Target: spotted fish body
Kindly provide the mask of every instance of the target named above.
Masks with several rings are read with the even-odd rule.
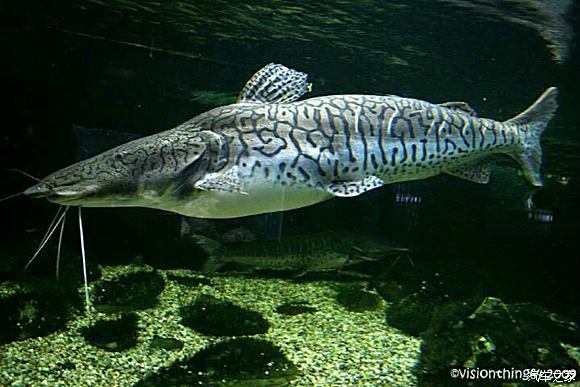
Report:
[[[264,241],[229,244],[222,246],[206,238],[198,236],[197,243],[207,252],[209,257],[204,266],[204,271],[211,272],[218,270],[224,265],[232,263],[254,269],[283,270],[297,270],[303,273],[341,269],[346,266],[366,261],[374,261],[389,255],[399,255],[409,253],[408,249],[393,247],[382,241],[364,235],[336,233],[329,232],[305,236],[303,235],[286,237],[279,241]]]
[[[194,118],[171,130],[130,142],[52,174],[26,192],[31,196],[40,196],[61,204],[87,206],[140,206],[163,209],[194,217],[229,218],[303,207],[332,198],[355,196],[388,183],[427,178],[443,172],[485,184],[489,178],[489,166],[496,154],[508,154],[519,162],[528,180],[535,185],[541,185],[539,170],[541,159],[540,135],[557,108],[555,88],[549,88],[530,108],[513,119],[502,122],[477,116],[465,102],[437,104],[399,96],[349,95],[324,96],[295,101],[308,90],[306,75],[272,63],[255,74],[242,91],[238,103],[213,109]]]
[[[248,246],[241,244],[221,250],[218,254],[210,256],[204,267],[204,271],[214,271],[228,263],[234,263],[257,269],[285,270],[314,271],[322,271],[340,269],[350,263],[356,263],[361,261],[352,261],[347,253],[329,245],[312,246],[302,238],[292,238],[281,242],[270,241],[266,242],[262,241],[258,244],[253,243]]]

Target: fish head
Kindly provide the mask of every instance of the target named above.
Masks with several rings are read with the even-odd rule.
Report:
[[[372,261],[373,260],[365,256],[352,254],[350,254],[345,256],[346,258],[344,264],[343,262],[343,266],[346,266],[355,265],[359,263],[368,261]]]
[[[353,237],[348,240],[348,252],[353,262],[372,261],[376,261],[388,255],[397,254],[408,253],[411,251],[407,248],[393,246],[386,241],[378,239],[361,236]]]
[[[132,141],[52,173],[33,186],[24,191],[25,195],[34,198],[44,198],[52,202],[64,205],[94,207],[139,206],[156,208],[179,195],[195,195],[194,184],[209,172],[216,164],[215,142],[215,138],[203,131],[177,131],[173,130]]]

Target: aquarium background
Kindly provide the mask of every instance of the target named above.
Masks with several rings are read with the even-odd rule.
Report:
[[[494,296],[508,303],[529,302],[578,322],[580,312],[578,300],[580,179],[579,59],[576,40],[567,29],[565,57],[557,57],[534,28],[444,1],[329,1],[325,2],[265,1],[234,2],[220,1],[70,1],[59,3],[27,0],[0,4],[0,38],[3,53],[0,62],[0,162],[1,196],[25,190],[34,181],[9,169],[18,169],[39,177],[125,141],[165,130],[213,107],[231,103],[250,75],[271,61],[308,73],[313,85],[312,96],[349,93],[398,95],[438,102],[465,100],[482,116],[505,120],[526,109],[548,85],[560,88],[559,110],[543,136],[545,187],[532,189],[511,160],[500,160],[489,185],[482,186],[448,176],[388,186],[352,199],[337,199],[295,211],[228,220],[212,220],[195,224],[214,236],[242,227],[261,241],[331,231],[374,235],[412,250],[411,259],[388,260],[379,265],[357,266],[354,270],[370,276],[376,291],[392,296],[383,286],[394,283],[408,289],[425,287],[442,297],[464,300]],[[200,269],[205,253],[183,234],[183,219],[178,215],[147,209],[89,209],[84,210],[86,249],[91,266],[141,264],[161,269]],[[0,281],[54,281],[56,243],[52,241],[27,271],[22,268],[35,250],[57,207],[46,202],[19,197],[0,203]],[[73,264],[67,281],[80,281],[78,234],[72,220],[63,241],[63,257]],[[577,22],[578,4],[572,4],[567,14],[569,26]],[[526,206],[527,199],[532,197],[533,207]]]

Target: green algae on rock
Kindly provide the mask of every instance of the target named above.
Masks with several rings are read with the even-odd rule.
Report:
[[[396,302],[402,299],[407,294],[406,290],[399,282],[392,280],[380,284],[376,288],[378,294],[384,299],[389,302]]]
[[[72,316],[74,310],[80,306],[78,296],[56,291],[43,291],[40,289],[31,291],[27,290],[0,298],[0,344],[35,337],[44,336],[65,328],[67,322]]]
[[[538,306],[527,303],[508,304],[497,298],[487,297],[473,310],[473,303],[464,304],[463,311],[474,311],[461,319],[462,311],[458,302],[455,307],[447,308],[448,315],[447,322],[440,314],[437,324],[423,333],[422,362],[421,378],[425,384],[434,383],[449,372],[452,367],[462,367],[496,369],[508,368],[523,369],[535,368],[540,369],[571,369],[577,367],[576,361],[569,356],[564,347],[565,344],[578,345],[579,337],[576,325]]]
[[[168,280],[173,281],[179,284],[184,286],[193,287],[203,285],[211,285],[211,281],[209,278],[200,276],[183,276],[172,274],[168,274],[167,277]]]
[[[138,272],[121,275],[109,281],[104,281],[98,284],[94,293],[96,298],[95,307],[99,312],[106,313],[127,312],[146,309],[154,307],[157,303],[159,294],[163,291],[165,285],[162,277],[156,271],[140,271]]]
[[[356,286],[343,286],[339,288],[336,298],[339,304],[340,304],[346,309],[353,312],[361,312],[377,310],[381,304],[381,297],[374,293],[362,289]]]
[[[309,306],[307,302],[290,302],[279,305],[275,310],[276,312],[283,315],[291,316],[308,313],[313,313],[317,311],[317,309],[311,306]]]
[[[136,314],[130,313],[113,320],[100,320],[91,326],[83,329],[82,333],[86,341],[92,345],[110,352],[120,352],[134,347],[137,343],[137,324],[138,318]]]
[[[210,346],[200,351],[191,357],[177,362],[170,366],[148,377],[136,385],[140,387],[165,385],[174,386],[207,385],[216,386],[285,386],[299,375],[299,371],[293,363],[287,359],[278,347],[266,340],[250,338],[238,338],[224,341]]]
[[[156,335],[151,339],[150,344],[149,344],[151,348],[156,349],[161,349],[171,351],[180,350],[184,347],[184,343],[182,341],[172,338],[163,337]]]
[[[433,302],[428,299],[428,296],[420,293],[415,293],[405,297],[395,304],[390,307],[387,312],[387,320],[388,324],[406,333],[414,336],[418,336],[429,327],[435,306]]]
[[[203,295],[208,295],[220,300],[228,300],[245,309],[259,312],[270,324],[268,331],[252,338],[266,341],[278,348],[300,372],[292,379],[285,373],[275,374],[271,368],[262,368],[265,374],[225,376],[217,380],[218,373],[211,370],[213,366],[195,370],[206,374],[201,381],[211,385],[227,384],[252,386],[291,385],[295,386],[374,385],[380,380],[395,386],[415,386],[417,378],[413,371],[419,359],[419,340],[406,336],[384,325],[384,304],[375,312],[351,313],[336,302],[336,281],[306,281],[298,283],[292,280],[271,278],[254,278],[209,275],[213,286],[186,287],[169,279],[156,307],[134,313],[139,316],[137,346],[117,352],[108,351],[88,343],[82,335],[85,328],[94,326],[96,322],[114,320],[118,316],[107,316],[100,313],[80,314],[67,322],[68,329],[46,336],[0,345],[0,385],[60,385],[65,379],[67,384],[79,386],[112,385],[128,387],[146,380],[152,385],[159,385],[153,375],[162,374],[169,368],[230,338],[203,334],[182,325],[181,308],[191,305]],[[293,317],[279,314],[276,309],[281,303],[303,301],[318,311]],[[102,266],[104,280],[109,281],[144,269],[133,265],[120,266]],[[158,270],[163,279],[173,274],[191,278],[197,274],[189,270]],[[177,349],[178,343],[159,343],[162,348],[157,348],[155,336],[183,342],[183,349]],[[223,362],[236,362],[234,350]],[[256,341],[235,341],[241,343],[252,345]],[[365,282],[355,282],[362,289]],[[258,369],[248,364],[244,369]],[[241,356],[249,352],[241,349]],[[106,340],[110,340],[110,335],[103,335]],[[217,352],[225,355],[226,350]],[[266,358],[273,356],[266,352]]]
[[[221,300],[209,295],[200,295],[194,304],[181,308],[182,324],[204,334],[214,336],[230,336],[251,335],[265,333],[269,330],[270,324],[260,313],[243,308],[228,301]]]

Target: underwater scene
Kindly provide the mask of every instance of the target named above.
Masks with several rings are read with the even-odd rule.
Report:
[[[579,303],[580,253],[580,62],[577,25],[580,5],[572,0],[331,0],[323,2],[278,0],[225,1],[71,0],[64,2],[0,1],[0,38],[4,52],[0,61],[0,111],[0,386],[547,386],[577,385],[580,366]]]

